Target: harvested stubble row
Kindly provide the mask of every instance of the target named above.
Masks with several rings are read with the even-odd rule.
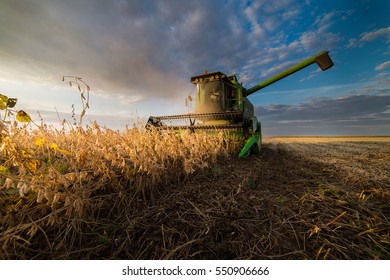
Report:
[[[129,236],[127,249],[122,251],[121,258],[210,259],[390,259],[390,182],[389,173],[390,138],[347,141],[330,138],[319,140],[307,138],[292,139],[276,138],[267,138],[260,156],[252,156],[244,160],[231,160],[212,176],[205,176],[203,172],[179,189],[170,188],[163,191],[158,200],[142,208],[142,223],[139,219],[132,227],[133,235]]]

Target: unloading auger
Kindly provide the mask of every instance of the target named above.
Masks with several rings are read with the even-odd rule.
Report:
[[[252,94],[306,67],[312,64],[316,63],[322,70],[326,70],[333,66],[333,62],[330,57],[327,51],[322,51],[317,54],[246,90],[239,82],[236,75],[227,75],[221,72],[206,73],[191,77],[191,82],[196,85],[195,108],[195,112],[187,114],[166,116],[150,116],[146,126],[154,126],[160,129],[167,129],[184,130],[188,129],[193,132],[197,130],[216,130],[225,129],[244,136],[247,140],[238,157],[245,157],[252,153],[259,153],[261,146],[261,125],[254,113],[254,107],[247,97]]]

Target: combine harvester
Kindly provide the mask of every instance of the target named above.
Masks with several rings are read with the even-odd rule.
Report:
[[[197,130],[229,130],[238,135],[242,135],[247,140],[238,157],[245,157],[252,153],[255,154],[259,152],[261,147],[261,125],[254,113],[254,107],[247,97],[263,88],[268,86],[312,64],[316,63],[322,70],[326,70],[333,66],[333,62],[325,50],[311,57],[246,90],[238,81],[236,75],[227,75],[221,72],[205,73],[191,78],[191,81],[197,88],[195,100],[195,112],[181,115],[159,116],[152,116],[148,119],[147,126],[152,126],[162,129],[189,130],[194,133]],[[191,95],[185,101],[192,101]]]

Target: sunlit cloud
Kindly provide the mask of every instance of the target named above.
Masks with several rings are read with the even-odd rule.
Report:
[[[386,61],[388,62],[385,62],[376,66],[375,69],[376,70],[382,70],[387,67],[390,66],[390,61]]]

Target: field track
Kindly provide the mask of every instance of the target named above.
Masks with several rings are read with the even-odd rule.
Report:
[[[88,224],[80,227],[80,232],[73,234],[72,242],[83,239],[78,251],[51,254],[36,250],[36,258],[129,259],[390,259],[390,137],[265,137],[262,153],[243,159],[234,158],[193,174],[173,184],[134,196],[122,213],[116,213],[116,220],[109,224],[106,220],[104,227]],[[51,243],[49,234],[40,234],[43,243]],[[3,258],[16,258],[9,252],[3,251]],[[31,257],[35,250],[27,250],[23,258]]]

